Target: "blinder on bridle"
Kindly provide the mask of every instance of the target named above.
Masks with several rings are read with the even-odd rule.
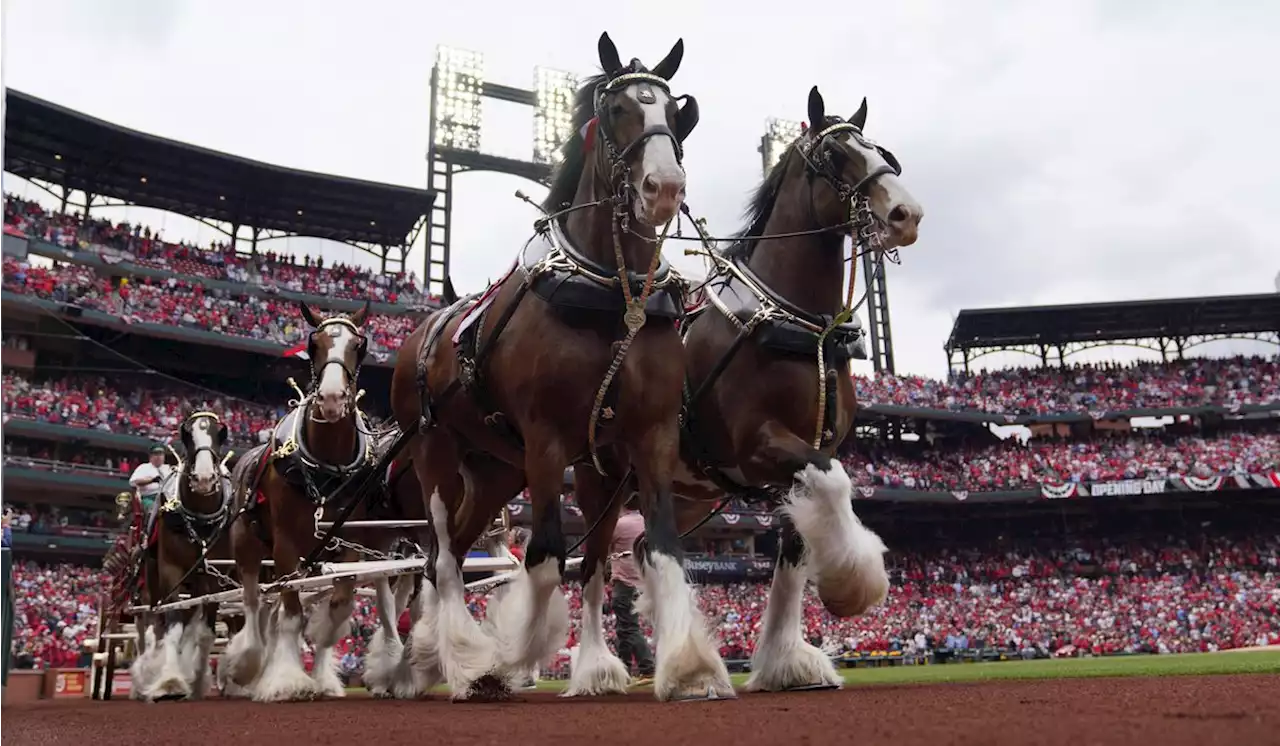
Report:
[[[838,121],[818,131],[801,144],[798,150],[808,165],[811,176],[816,174],[829,183],[839,196],[842,202],[849,202],[861,195],[865,196],[864,190],[877,179],[886,174],[901,175],[902,171],[900,163],[890,151],[866,137],[861,128],[849,121]],[[832,156],[828,138],[842,132],[848,132],[861,146],[879,153],[886,164],[868,172],[859,182],[851,186],[846,182],[836,168]]]
[[[226,444],[228,437],[228,428],[220,419],[217,414],[209,411],[198,411],[192,413],[184,420],[179,429],[180,437],[190,459],[193,464],[199,452],[208,452],[216,464],[219,460],[221,447]],[[198,447],[194,446],[193,423],[199,419],[207,419],[217,426],[217,430],[213,437],[214,445],[203,445]]]
[[[348,376],[348,387],[354,388],[358,379],[358,373],[368,352],[368,339],[353,322],[343,316],[336,316],[324,320],[311,331],[308,337],[308,355],[311,361],[312,375],[309,391],[314,392],[326,367],[330,365],[339,365]],[[339,325],[344,326],[354,334],[358,341],[356,349],[356,360],[354,369],[348,367],[344,359],[327,359],[320,366],[316,367],[318,345],[316,336],[332,325]]]
[[[594,129],[603,143],[610,161],[613,179],[620,180],[616,185],[620,196],[631,190],[630,168],[626,160],[652,137],[665,137],[671,141],[678,164],[683,164],[683,142],[697,126],[700,116],[696,97],[686,94],[672,99],[678,102],[684,100],[685,104],[677,109],[675,131],[664,123],[646,127],[637,138],[619,151],[613,135],[613,123],[605,104],[607,96],[618,93],[633,85],[637,85],[637,99],[644,105],[657,101],[651,88],[658,88],[671,97],[670,85],[666,79],[645,70],[639,59],[633,59],[628,67],[622,69],[598,86],[594,96]]]

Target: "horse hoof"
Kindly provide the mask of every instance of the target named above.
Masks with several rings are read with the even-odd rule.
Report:
[[[784,688],[782,691],[789,692],[802,692],[821,691],[836,690],[841,688],[839,685],[825,682],[819,682],[810,684],[789,686]]]
[[[696,690],[680,693],[672,697],[670,701],[683,702],[726,701],[737,699],[737,694],[731,690],[728,692],[717,692],[715,686],[708,686],[705,691]]]
[[[192,692],[185,682],[180,679],[170,679],[156,685],[151,691],[149,698],[152,701],[168,701],[184,699],[190,696]]]
[[[472,683],[464,700],[457,701],[486,702],[495,702],[508,701],[513,698],[513,693],[508,683],[503,679],[492,674],[486,674]]]

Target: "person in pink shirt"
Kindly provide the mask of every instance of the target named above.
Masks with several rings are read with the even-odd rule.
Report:
[[[647,683],[654,676],[654,662],[634,608],[637,587],[640,582],[640,577],[632,550],[638,537],[644,532],[644,520],[640,512],[625,506],[615,528],[610,548],[612,583],[611,606],[615,619],[616,649],[618,657],[629,667],[633,656],[635,660],[635,674],[638,679],[637,684]]]

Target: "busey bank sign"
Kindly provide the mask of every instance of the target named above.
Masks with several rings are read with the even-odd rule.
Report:
[[[755,558],[707,557],[687,557],[684,562],[686,571],[690,573],[727,576],[767,577],[773,573],[773,561],[769,559]]]

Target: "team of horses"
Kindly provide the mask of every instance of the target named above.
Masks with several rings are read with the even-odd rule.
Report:
[[[653,627],[656,655],[655,696],[660,700],[735,696],[728,672],[684,572],[681,541],[731,496],[780,512],[780,548],[748,689],[771,691],[840,685],[831,660],[801,636],[802,595],[809,580],[832,615],[862,615],[885,597],[884,543],[854,515],[850,480],[834,453],[852,428],[856,404],[848,367],[863,334],[852,313],[852,271],[859,251],[886,251],[914,243],[923,211],[902,186],[897,158],[866,136],[867,101],[848,119],[828,113],[816,86],[809,94],[806,128],[765,178],[748,207],[748,224],[727,249],[706,248],[712,269],[695,295],[663,257],[663,244],[685,206],[684,145],[700,119],[696,99],[671,92],[685,50],[681,40],[651,69],[635,58],[625,64],[607,33],[597,43],[601,71],[577,92],[573,127],[532,237],[502,280],[429,315],[401,346],[391,384],[391,422],[375,428],[360,411],[357,381],[368,343],[362,330],[369,308],[325,318],[305,305],[312,380],[267,440],[225,468],[226,430],[210,412],[195,412],[182,424],[180,465],[165,488],[142,560],[146,603],[214,592],[231,579],[199,558],[230,559],[243,590],[243,616],[217,666],[222,693],[275,701],[343,695],[333,648],[349,631],[355,582],[345,579],[309,599],[291,589],[266,602],[260,583],[302,576],[319,561],[423,556],[425,573],[377,581],[378,625],[366,659],[364,681],[379,696],[415,697],[443,683],[455,699],[500,698],[566,642],[570,608],[561,589],[570,552],[559,510],[565,470],[573,469],[575,499],[584,516],[582,630],[566,696],[626,693],[632,678],[605,641],[602,612],[611,534],[623,504],[637,503],[646,528],[632,551],[643,578],[639,606]],[[211,603],[149,619],[134,670],[136,697],[198,697],[205,691],[217,606]],[[523,563],[479,624],[467,607],[462,567],[469,550],[522,489],[532,505],[532,533]],[[370,518],[430,519],[426,529],[319,531],[320,524]],[[414,621],[407,641],[398,636],[395,622],[407,607]],[[312,672],[302,666],[304,636],[317,651]],[[374,471],[372,491],[347,489]]]

